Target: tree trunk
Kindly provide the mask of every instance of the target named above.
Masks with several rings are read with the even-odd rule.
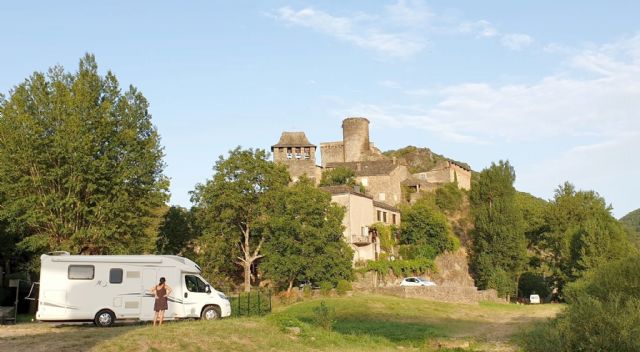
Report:
[[[251,280],[250,282],[251,276],[251,268],[252,260],[249,259],[251,258],[246,258],[246,260],[243,264],[244,270],[244,292],[250,292],[251,286]]]
[[[287,292],[288,297],[291,293],[291,292],[293,285],[293,280],[291,280],[290,279],[289,284],[287,291]]]

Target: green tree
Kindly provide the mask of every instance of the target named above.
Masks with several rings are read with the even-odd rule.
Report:
[[[352,186],[356,185],[355,176],[355,172],[351,169],[344,167],[337,167],[337,168],[324,171],[321,178],[320,185],[321,186],[347,185]]]
[[[193,213],[183,207],[177,206],[171,206],[167,211],[164,217],[162,225],[160,226],[157,244],[157,251],[161,254],[183,254],[189,242],[194,238],[193,220]]]
[[[260,263],[260,270],[264,272],[265,277],[290,291],[296,281],[307,279],[317,283],[321,281],[329,281],[335,284],[340,280],[352,280],[352,263],[353,253],[343,238],[342,222],[344,215],[344,209],[331,201],[330,195],[316,188],[308,178],[304,177],[290,187],[274,195],[271,209],[265,230],[269,239],[265,243],[263,252],[265,256]]]
[[[458,186],[457,182],[450,182],[439,188],[435,192],[435,202],[439,209],[448,214],[452,213],[461,209],[464,197],[464,193]]]
[[[493,163],[490,167],[485,169],[474,179],[470,195],[470,200],[475,227],[472,234],[471,259],[471,266],[476,278],[477,286],[482,289],[493,288],[505,294],[514,294],[519,275],[523,272],[526,262],[526,244],[524,233],[522,215],[517,206],[515,198],[516,192],[513,184],[515,180],[515,171],[508,161],[501,161],[497,164]]]
[[[243,269],[245,292],[249,292],[251,286],[252,266],[256,260],[264,257],[261,251],[269,233],[263,230],[269,210],[274,206],[273,199],[290,181],[286,167],[269,161],[269,153],[260,149],[243,150],[239,147],[229,152],[228,159],[221,156],[215,165],[213,178],[202,184],[198,184],[192,194],[192,200],[195,204],[196,220],[204,238],[203,241],[218,248],[230,245],[235,249],[234,254],[241,252],[235,257],[224,256],[228,261],[235,260]],[[217,241],[224,241],[225,245],[219,245]]]
[[[86,54],[80,61],[77,73],[67,73],[59,66],[51,68],[47,74],[37,72],[14,88],[7,99],[0,100],[0,198],[5,200],[0,208],[0,218],[6,219],[17,232],[25,235],[19,246],[34,252],[61,250],[90,254],[154,252],[159,216],[159,210],[167,199],[168,180],[163,176],[163,154],[158,133],[152,124],[148,100],[132,85],[122,94],[116,76],[109,71],[105,76],[99,75],[94,55]]]
[[[455,242],[452,237],[453,235],[451,227],[445,215],[430,205],[426,202],[420,200],[410,207],[404,207],[402,210],[401,234],[400,239],[401,244],[418,245],[428,245],[434,248],[438,254],[448,250],[452,250],[455,246]]]
[[[547,259],[554,270],[554,275],[560,287],[567,283],[581,277],[585,272],[609,261],[617,259],[627,255],[632,250],[625,229],[611,214],[611,208],[605,204],[605,200],[593,191],[576,191],[573,185],[567,182],[556,190],[555,195],[546,214],[548,229],[543,235],[544,247],[548,254]]]
[[[636,248],[640,249],[640,209],[636,209],[622,217],[619,221],[626,227],[629,233],[629,237],[631,242],[636,246]]]

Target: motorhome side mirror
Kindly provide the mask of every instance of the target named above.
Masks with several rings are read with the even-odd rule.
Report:
[[[210,285],[206,285],[205,291],[207,292],[205,293],[211,293],[211,290]]]

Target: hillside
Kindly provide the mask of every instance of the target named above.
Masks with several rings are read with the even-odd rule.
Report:
[[[395,157],[399,160],[404,160],[408,166],[411,173],[415,173],[428,171],[432,169],[441,161],[450,160],[468,167],[466,163],[461,162],[450,159],[442,155],[433,152],[428,148],[423,148],[412,146],[408,146],[403,148],[395,150],[391,150],[383,152],[384,155],[390,157]]]
[[[629,229],[632,237],[631,239],[640,249],[640,208],[631,212],[619,219],[619,221]]]

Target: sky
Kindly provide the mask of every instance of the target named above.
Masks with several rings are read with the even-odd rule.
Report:
[[[58,64],[76,72],[79,59],[87,52],[95,54],[101,74],[111,70],[123,86],[135,85],[150,102],[153,121],[162,138],[166,161],[165,175],[171,179],[171,204],[191,206],[189,191],[212,177],[215,160],[237,146],[268,149],[277,142],[282,131],[304,131],[313,144],[341,140],[341,120],[352,115],[369,118],[371,139],[382,151],[411,145],[429,148],[438,153],[469,164],[477,172],[500,160],[509,160],[516,170],[516,189],[550,200],[557,186],[568,180],[581,190],[596,190],[612,207],[617,218],[640,206],[640,2],[633,1],[398,1],[43,1],[0,2],[0,93],[6,94],[31,74]]]

